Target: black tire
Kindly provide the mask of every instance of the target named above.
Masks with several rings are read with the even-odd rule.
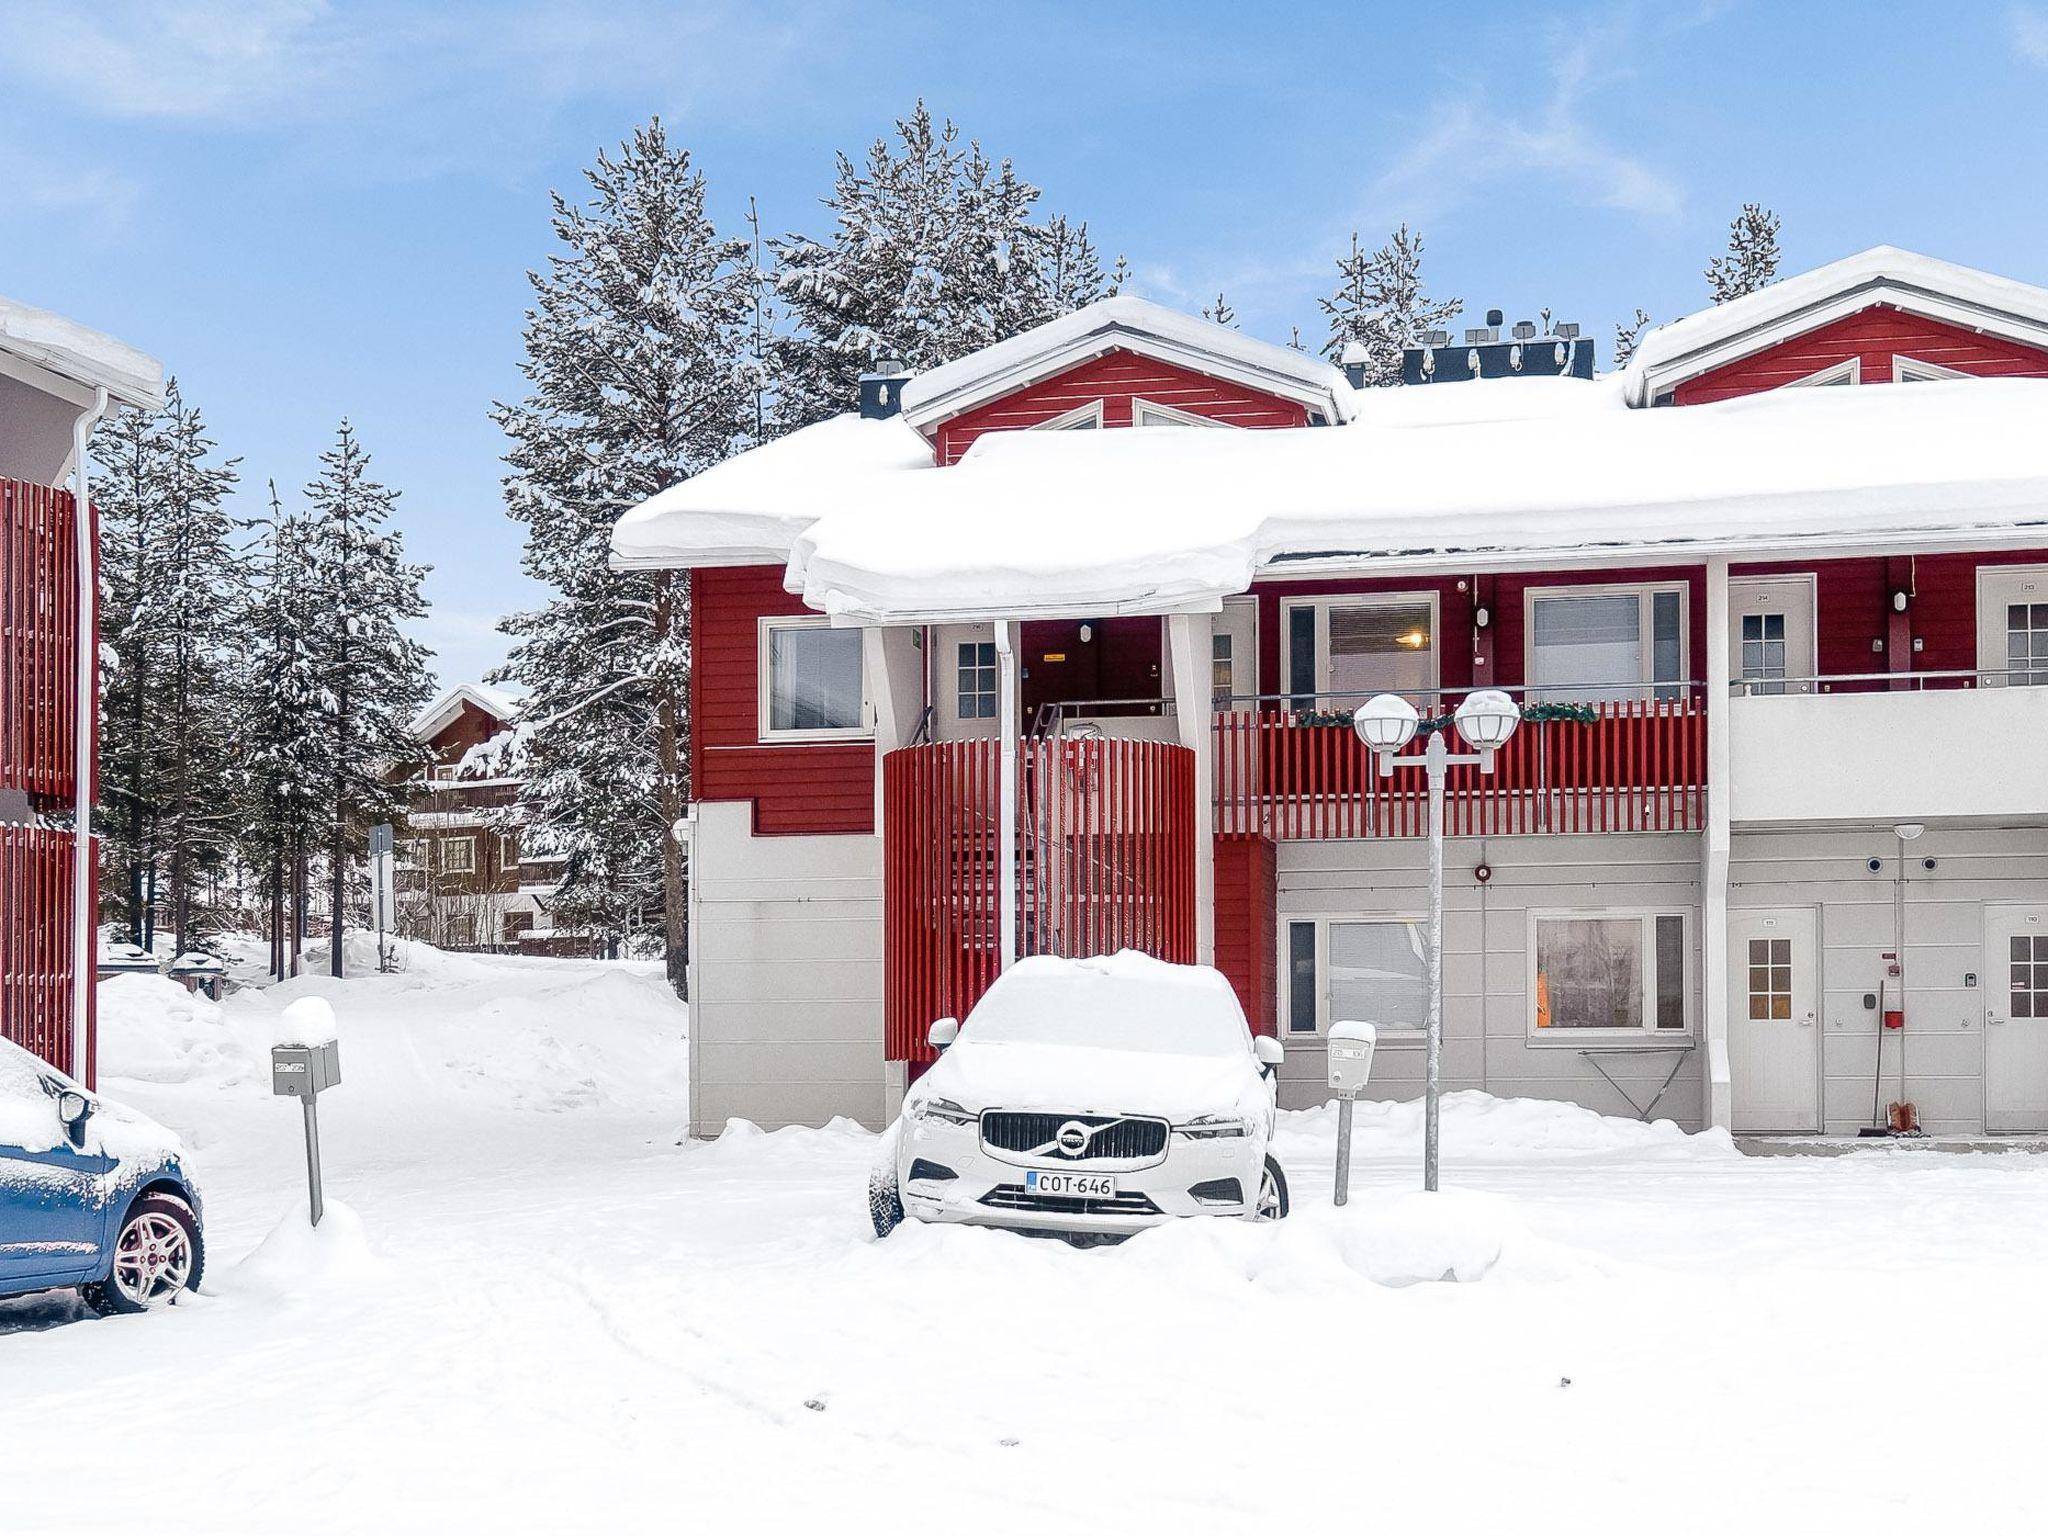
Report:
[[[869,1175],[868,1202],[874,1232],[877,1239],[886,1238],[905,1218],[897,1177],[892,1166],[888,1173],[878,1169]]]
[[[118,1226],[107,1278],[81,1287],[81,1298],[100,1315],[143,1312],[174,1304],[184,1293],[197,1289],[204,1271],[204,1242],[195,1211],[183,1198],[165,1191],[152,1191],[139,1196],[131,1205]],[[132,1232],[168,1221],[180,1229],[189,1248],[189,1261],[180,1284],[144,1300],[118,1281],[115,1271]]]
[[[1258,1221],[1275,1221],[1283,1219],[1289,1214],[1290,1204],[1288,1187],[1284,1170],[1274,1157],[1268,1153],[1264,1160],[1264,1175],[1258,1199],[1254,1203],[1252,1218]],[[1267,1208],[1265,1183],[1269,1179],[1277,1199],[1277,1208]]]

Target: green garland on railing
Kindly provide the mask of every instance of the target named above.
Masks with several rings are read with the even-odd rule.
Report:
[[[1524,723],[1564,722],[1583,724],[1595,724],[1599,717],[1597,709],[1590,705],[1579,703],[1549,702],[1522,706],[1519,716]],[[1293,724],[1304,727],[1353,727],[1355,719],[1355,710],[1318,711],[1310,708],[1294,711]],[[1446,714],[1418,719],[1416,735],[1422,737],[1451,728],[1454,723],[1454,715]]]

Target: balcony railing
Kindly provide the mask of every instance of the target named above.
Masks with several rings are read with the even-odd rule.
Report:
[[[74,499],[67,491],[0,479],[0,790],[19,790],[38,800],[65,801],[74,793],[76,727],[77,575]]]
[[[73,835],[67,832],[0,823],[0,1036],[69,1072],[73,1068],[72,995],[76,958],[73,920]]]
[[[1446,800],[1446,833],[1451,836],[1696,831],[1703,827],[1706,773],[1705,716],[1701,690],[1689,683],[1657,686],[1652,697],[1590,702],[1590,719],[1529,719],[1497,754],[1491,775],[1462,764],[1450,768]],[[1418,772],[1384,776],[1349,724],[1349,708],[1299,709],[1261,701],[1260,706],[1220,711],[1215,720],[1216,831],[1223,835],[1261,835],[1279,840],[1427,836],[1427,786]],[[1420,709],[1426,721],[1454,710],[1456,698],[1430,695]],[[1570,691],[1550,688],[1541,697],[1553,701]],[[1420,756],[1422,736],[1406,752]]]

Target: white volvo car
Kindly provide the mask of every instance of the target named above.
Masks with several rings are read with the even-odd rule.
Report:
[[[1279,1041],[1253,1035],[1229,982],[1213,968],[1173,965],[1129,951],[1093,959],[1028,958],[1001,975],[962,1025],[942,1018],[930,1036],[943,1055],[907,1092],[901,1117],[885,1136],[868,1192],[875,1231],[883,1237],[906,1217],[1078,1235],[1118,1236],[1181,1216],[1220,1215],[1272,1221],[1288,1213],[1285,1175],[1271,1152]]]

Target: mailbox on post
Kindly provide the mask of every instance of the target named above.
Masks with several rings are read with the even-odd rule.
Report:
[[[1342,1021],[1331,1024],[1328,1034],[1328,1085],[1338,1096],[1338,1140],[1335,1171],[1334,1205],[1344,1206],[1348,1200],[1353,1104],[1368,1083],[1376,1042],[1376,1027],[1368,1022]]]
[[[272,1047],[273,1094],[292,1097],[301,1100],[306,1138],[310,1214],[311,1224],[317,1227],[324,1213],[316,1102],[320,1092],[338,1085],[341,1079],[333,1009],[323,998],[305,998],[286,1008],[280,1027],[280,1042]]]

